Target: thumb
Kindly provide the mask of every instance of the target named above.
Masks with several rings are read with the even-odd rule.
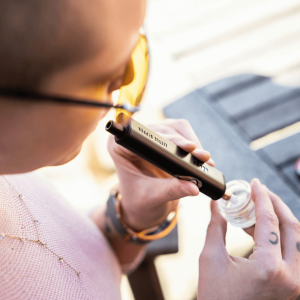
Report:
[[[226,220],[222,217],[219,211],[217,202],[215,201],[211,201],[211,213],[212,211],[211,220],[209,226],[208,226],[206,239],[204,249],[203,251],[208,251],[211,253],[215,252],[220,253],[221,250],[225,251],[226,255],[227,253],[225,246],[225,240],[227,229],[227,224]]]
[[[177,178],[155,178],[156,183],[154,183],[156,189],[151,189],[151,201],[156,202],[160,204],[166,202],[176,200],[184,197],[191,196],[195,196],[199,194],[199,190],[197,186],[193,183],[188,181],[176,179]]]

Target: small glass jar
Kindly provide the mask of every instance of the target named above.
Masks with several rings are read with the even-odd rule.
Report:
[[[233,200],[225,200],[222,198],[218,200],[218,204],[221,215],[231,224],[236,227],[247,228],[255,224],[256,220],[255,213],[255,205],[251,197],[251,187],[249,183],[245,181],[241,180],[234,180],[226,183],[226,191],[230,193],[235,196]]]

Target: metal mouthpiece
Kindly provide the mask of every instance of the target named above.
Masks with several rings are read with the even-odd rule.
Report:
[[[106,130],[107,131],[112,134],[118,138],[122,136],[124,131],[124,127],[121,125],[111,120],[109,121],[108,121],[105,128]]]

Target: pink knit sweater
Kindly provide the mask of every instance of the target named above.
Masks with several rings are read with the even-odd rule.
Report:
[[[74,210],[50,185],[34,173],[19,175],[10,175],[6,177],[18,192],[26,197],[24,201],[35,219],[39,221],[40,240],[67,262],[75,269],[81,272],[80,277],[63,262],[39,244],[30,242],[24,242],[6,237],[0,239],[0,300],[27,300],[43,299],[60,300],[99,299],[116,300],[120,299],[120,286],[121,268],[114,254],[103,235],[90,219]],[[24,205],[12,187],[0,175],[0,233],[13,235],[31,239],[37,239],[34,224]]]

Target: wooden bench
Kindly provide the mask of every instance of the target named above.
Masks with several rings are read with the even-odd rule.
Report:
[[[204,148],[210,151],[216,163],[216,167],[224,173],[227,181],[238,179],[249,181],[253,178],[257,177],[284,200],[292,210],[299,220],[300,218],[300,203],[299,198],[300,182],[293,170],[293,163],[300,154],[299,139],[299,133],[255,151],[252,151],[249,146],[250,142],[269,133],[292,124],[300,120],[300,89],[280,86],[273,83],[270,78],[251,74],[243,74],[216,82],[197,90],[166,107],[163,112],[168,118],[184,118],[189,120]]]
[[[281,86],[274,83],[270,78],[249,74],[244,74],[220,81],[209,85],[201,89],[204,93],[208,102],[212,104],[218,115],[230,125],[248,145],[254,140],[292,124],[300,120],[300,88],[296,88]],[[295,161],[300,155],[300,133],[296,133],[283,139],[279,140],[256,151],[260,158],[269,165],[292,190],[298,195],[300,195],[300,182],[294,170],[294,165]]]

